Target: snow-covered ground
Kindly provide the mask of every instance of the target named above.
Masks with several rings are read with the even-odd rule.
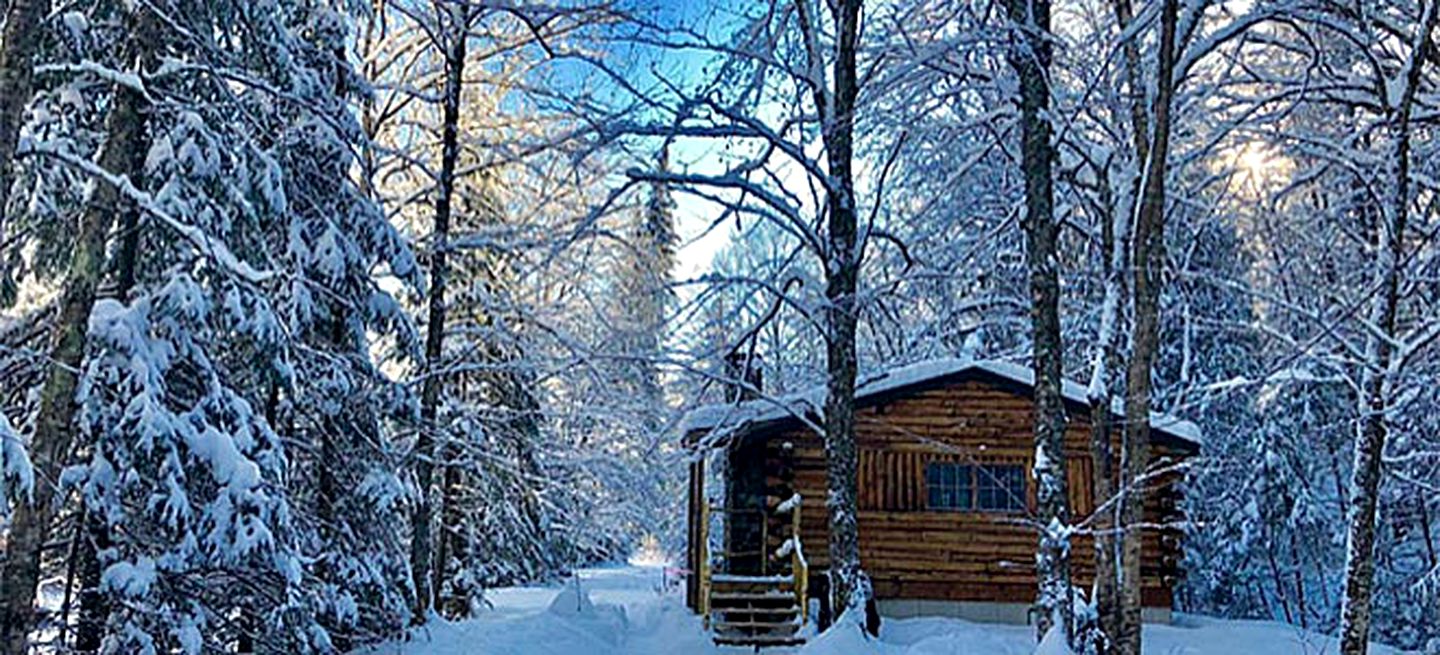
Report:
[[[357,655],[694,655],[751,653],[750,649],[716,647],[711,643],[698,618],[684,608],[682,589],[663,590],[664,569],[657,566],[630,566],[582,570],[577,583],[544,587],[521,587],[495,590],[488,596],[494,607],[478,619],[459,622],[435,622],[408,640],[355,651]],[[1031,629],[1024,626],[994,625],[939,618],[885,621],[879,641],[865,641],[857,634],[826,633],[799,649],[766,649],[768,655],[1031,655],[1035,650]],[[1283,624],[1254,621],[1228,621],[1181,615],[1173,626],[1146,626],[1145,653],[1156,655],[1317,655],[1336,652],[1334,640]],[[1370,651],[1375,655],[1396,655],[1400,651],[1377,646]]]

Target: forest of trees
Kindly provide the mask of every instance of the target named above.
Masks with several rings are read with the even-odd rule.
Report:
[[[871,593],[856,538],[854,389],[868,373],[943,355],[1026,362],[1035,372],[1037,630],[1061,629],[1076,652],[1140,655],[1139,553],[1148,484],[1151,410],[1190,417],[1205,429],[1204,451],[1184,465],[1186,557],[1177,610],[1272,619],[1339,636],[1345,655],[1365,653],[1370,639],[1416,650],[1440,645],[1440,284],[1440,0],[172,0],[0,1],[0,653],[337,653],[400,635],[433,619],[475,616],[494,587],[554,579],[645,547],[674,555],[684,549],[681,414],[741,383],[724,363],[734,351],[761,354],[767,396],[823,387],[828,503],[831,605],[860,625]],[[1068,509],[1061,379],[1088,380],[1098,513],[1078,519]],[[1090,590],[1069,585],[1070,536],[1094,535],[1099,582]]]

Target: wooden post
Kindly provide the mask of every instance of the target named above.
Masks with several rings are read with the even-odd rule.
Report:
[[[766,511],[763,507],[759,510],[760,520],[760,574],[762,576],[768,575],[768,562],[770,554],[768,547],[768,523],[769,517],[766,513]]]
[[[687,533],[688,538],[686,583],[687,607],[699,613],[699,587],[700,553],[701,543],[706,540],[700,535],[707,534],[701,526],[701,518],[706,501],[704,495],[704,456],[702,453],[699,458],[690,464],[687,517],[689,522]]]
[[[710,513],[709,503],[702,499],[698,531],[698,565],[696,570],[698,578],[698,591],[697,604],[706,630],[710,629],[710,558],[708,548],[708,540]]]
[[[808,621],[808,565],[803,554],[801,539],[801,509],[804,501],[798,497],[791,510],[791,544],[792,574],[794,589],[798,602],[802,627]]]

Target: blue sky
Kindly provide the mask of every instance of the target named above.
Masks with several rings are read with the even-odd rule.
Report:
[[[718,206],[689,194],[677,192],[673,195],[676,203],[676,227],[682,241],[677,253],[675,277],[682,281],[701,275],[710,270],[715,256],[732,239],[733,227],[727,224],[710,229],[710,223],[721,210]],[[661,77],[673,83],[700,82],[712,54],[693,50],[683,50],[631,45],[620,47],[610,53],[611,64],[624,72],[629,82],[642,90],[655,85]],[[652,16],[661,24],[682,25],[720,40],[733,25],[736,13],[727,3],[708,0],[642,0],[635,7]],[[681,139],[672,144],[670,154],[672,170],[716,170],[721,164],[719,150],[723,145],[713,140]]]

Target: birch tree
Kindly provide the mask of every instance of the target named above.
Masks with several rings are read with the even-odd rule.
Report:
[[[1121,181],[1121,193],[1111,192],[1112,176],[1106,172],[1099,183],[1102,193],[1101,205],[1106,211],[1101,228],[1100,254],[1103,289],[1098,332],[1091,357],[1091,375],[1087,389],[1091,423],[1090,454],[1092,462],[1092,498],[1109,500],[1116,497],[1116,459],[1113,446],[1116,426],[1113,418],[1114,378],[1123,363],[1120,341],[1128,296],[1125,275],[1129,261],[1131,214],[1141,181],[1139,170],[1149,159],[1149,111],[1145,104],[1145,85],[1137,38],[1123,39],[1123,84],[1132,142],[1126,174]],[[1095,580],[1091,600],[1099,617],[1101,630],[1107,635],[1118,634],[1118,569],[1120,562],[1115,529],[1120,523],[1118,505],[1103,509],[1094,516]],[[1114,0],[1113,7],[1118,33],[1124,34],[1132,28],[1133,10],[1129,0]]]
[[[1386,164],[1385,194],[1380,198],[1379,219],[1373,242],[1376,260],[1367,322],[1371,328],[1365,342],[1360,389],[1360,407],[1349,502],[1344,594],[1341,610],[1341,652],[1350,655],[1362,655],[1368,651],[1375,562],[1375,526],[1384,451],[1389,431],[1387,416],[1394,392],[1394,372],[1413,342],[1397,332],[1401,289],[1411,208],[1412,123],[1424,69],[1435,52],[1431,35],[1436,25],[1440,2],[1418,2],[1418,16],[1409,39],[1409,50],[1394,78],[1382,77],[1386,89],[1399,89],[1380,98],[1390,149]],[[1403,344],[1398,360],[1394,344]]]
[[[1123,483],[1127,485],[1122,497],[1121,524],[1119,616],[1113,639],[1119,654],[1139,655],[1141,651],[1142,578],[1141,567],[1143,518],[1145,498],[1142,480],[1150,464],[1150,416],[1152,404],[1152,372],[1159,345],[1160,297],[1165,261],[1164,241],[1167,169],[1170,151],[1171,105],[1174,89],[1178,0],[1164,0],[1160,10],[1157,66],[1150,135],[1132,243],[1134,317],[1125,382],[1125,430],[1121,466]]]
[[[1236,376],[1186,397],[1231,426],[1207,444],[1207,460],[1192,482],[1189,516],[1200,528],[1187,541],[1195,575],[1184,602],[1226,615],[1263,616],[1337,634],[1362,605],[1346,592],[1350,574],[1369,564],[1369,639],[1417,648],[1432,636],[1428,585],[1433,506],[1416,498],[1423,480],[1433,477],[1433,446],[1423,434],[1430,422],[1415,414],[1428,396],[1421,379],[1433,366],[1433,345],[1427,329],[1430,301],[1420,280],[1435,256],[1427,238],[1403,239],[1395,322],[1387,335],[1372,310],[1384,304],[1386,232],[1394,227],[1398,169],[1409,167],[1405,232],[1429,234],[1428,184],[1418,170],[1429,165],[1433,142],[1411,117],[1409,130],[1398,131],[1401,102],[1428,7],[1411,2],[1353,7],[1314,3],[1274,3],[1256,8],[1278,12],[1282,19],[1245,38],[1244,67],[1225,66],[1200,73],[1199,83],[1245,90],[1212,108],[1223,116],[1242,111],[1246,121],[1227,138],[1234,146],[1216,164],[1233,172],[1235,198],[1218,200],[1219,214],[1240,230],[1243,274],[1177,269],[1177,281],[1204,294],[1237,293],[1253,298],[1233,321],[1254,357]],[[1365,475],[1357,466],[1371,416],[1373,374],[1384,380],[1382,472],[1375,490],[1375,515],[1353,522]],[[1383,341],[1406,361],[1376,369],[1374,340]],[[1195,350],[1210,369],[1236,341]],[[1433,78],[1433,57],[1419,57],[1417,77],[1423,90]],[[1369,531],[1372,544],[1347,557],[1356,529]],[[1396,159],[1400,134],[1407,134],[1409,158]],[[1347,644],[1361,649],[1366,639],[1351,632]],[[1170,345],[1176,365],[1185,334]],[[1188,246],[1177,251],[1177,259],[1199,252]]]

